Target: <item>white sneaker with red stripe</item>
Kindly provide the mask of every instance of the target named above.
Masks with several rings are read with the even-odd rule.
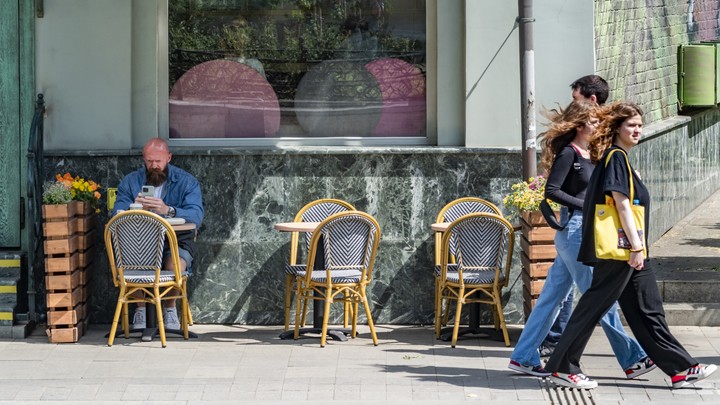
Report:
[[[699,364],[671,377],[672,383],[672,388],[682,388],[693,384],[708,377],[717,370],[717,366],[713,364],[703,365]]]
[[[633,379],[653,370],[657,367],[651,359],[647,356],[634,364],[629,368],[625,370],[627,380],[628,379]]]
[[[592,380],[583,374],[582,373],[574,374],[567,374],[565,373],[553,372],[550,377],[551,381],[556,385],[564,387],[582,389],[595,389],[598,385],[596,381]]]
[[[547,371],[540,365],[535,366],[523,365],[516,361],[511,360],[508,366],[509,369],[519,372],[534,376],[541,377],[548,377],[551,373]]]

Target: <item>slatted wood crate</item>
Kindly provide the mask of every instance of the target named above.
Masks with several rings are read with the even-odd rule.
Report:
[[[89,282],[95,251],[95,216],[88,205],[75,202],[67,210],[57,209],[58,206],[43,206],[44,222],[46,278],[45,276],[48,327],[46,331],[51,343],[77,342],[87,329],[89,302]]]
[[[520,220],[522,232],[520,243],[522,250],[521,254],[524,304],[524,313],[527,320],[545,283],[548,271],[554,260],[556,253],[554,242],[555,230],[549,227],[539,211],[522,211]]]

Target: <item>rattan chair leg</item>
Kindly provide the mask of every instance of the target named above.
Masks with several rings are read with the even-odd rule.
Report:
[[[191,312],[189,305],[189,301],[188,300],[187,311],[187,322],[190,327],[194,324]],[[187,290],[187,278],[185,277],[183,281],[183,284],[184,294],[186,298],[188,297]]]
[[[502,305],[500,292],[495,290],[494,295],[494,301],[496,310],[499,320],[500,326],[502,330],[505,343],[507,348],[510,346],[510,340],[506,324],[504,318],[503,310]]]
[[[439,280],[436,280],[435,301],[435,331],[436,339],[440,338],[441,329],[442,313],[442,303],[440,287]]]
[[[306,303],[306,299],[304,296],[304,292],[300,284],[300,280],[297,280],[296,297],[296,304],[295,323],[294,336],[294,340],[298,340],[301,321],[301,316],[302,318],[301,312],[297,310],[305,307]]]
[[[122,311],[124,291],[121,287],[120,295],[117,303],[115,312],[112,323],[110,333],[108,337],[108,346],[112,346],[114,342],[115,334],[117,330],[118,322]]]
[[[166,348],[166,341],[165,328],[163,316],[163,312],[162,303],[159,297],[161,295],[156,287],[154,294],[155,293],[154,301],[157,314],[157,321],[162,348]]]
[[[349,301],[344,302],[343,325],[344,326],[342,327],[347,328],[349,324],[349,316],[348,312],[350,311],[350,307],[351,305]],[[346,293],[345,298],[347,300],[349,298]]]
[[[357,317],[359,305],[358,300],[354,299],[352,304],[348,303],[346,303],[346,309],[353,308],[352,311],[351,323],[352,325],[351,333],[351,337],[354,338],[357,336]]]
[[[369,305],[366,293],[366,290],[364,286],[361,286],[360,292],[364,307],[366,312],[368,324],[373,342],[376,347],[378,345],[378,341]],[[356,313],[357,315],[357,310]]]
[[[122,308],[122,325],[124,333],[124,336],[127,340],[129,337],[129,321],[128,306],[127,302],[124,302]]]
[[[322,325],[321,336],[320,346],[325,347],[327,339],[328,322],[330,311],[331,301],[327,298],[331,296],[332,288],[327,288],[326,293],[326,298],[324,301],[324,313]]]
[[[462,305],[463,307],[462,299],[464,296],[464,289],[461,288],[458,293],[457,300],[455,319],[452,336],[451,347],[455,349],[456,345],[459,331],[459,324],[460,324]]]

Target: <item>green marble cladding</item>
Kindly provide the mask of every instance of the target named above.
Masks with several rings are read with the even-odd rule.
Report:
[[[289,253],[289,234],[273,230],[273,223],[289,221],[305,203],[320,198],[340,198],[375,216],[383,231],[370,296],[374,320],[379,323],[402,324],[433,324],[433,287],[432,264],[434,239],[430,227],[442,206],[453,199],[465,196],[479,196],[498,204],[520,176],[520,154],[515,152],[450,148],[387,149],[383,151],[328,149],[282,151],[174,150],[173,163],[195,174],[203,185],[206,216],[199,238],[193,274],[189,282],[191,307],[195,321],[201,323],[279,324],[283,321],[283,269]],[[650,241],[655,241],[720,187],[720,110],[710,109],[667,126],[651,125],[646,128],[647,139],[630,154],[633,164],[642,175],[652,194]],[[116,186],[122,177],[142,164],[139,151],[124,152],[93,151],[89,152],[49,152],[46,156],[48,175],[70,171],[95,180],[106,186]],[[105,250],[100,248],[95,265],[96,276],[92,280],[91,321],[106,323],[111,319],[117,292],[110,281]],[[516,245],[509,289],[504,289],[505,315],[509,323],[523,322],[519,251]],[[98,224],[98,239],[107,218],[105,209]],[[491,323],[491,314],[485,308],[481,320]],[[335,321],[341,315],[336,307],[333,311]]]
[[[189,283],[191,306],[196,323],[279,324],[283,323],[284,285],[283,269],[289,254],[289,234],[275,231],[272,224],[290,221],[303,205],[318,198],[337,198],[345,200],[376,217],[381,227],[382,235],[370,295],[373,317],[377,323],[433,324],[433,234],[430,227],[442,206],[457,197],[480,196],[500,205],[511,184],[519,180],[520,156],[517,152],[409,153],[304,153],[250,152],[228,153],[179,150],[173,154],[173,163],[196,175],[202,185],[206,215],[199,237],[193,275]],[[138,152],[115,155],[106,152],[92,156],[54,154],[47,157],[48,175],[69,171],[95,180],[106,186],[116,186],[122,177],[143,163]],[[111,283],[104,249],[100,249],[95,266],[91,322],[107,322],[111,319],[117,292]],[[512,293],[506,293],[508,322],[521,322],[522,296],[519,259],[513,264]],[[98,226],[100,232],[107,219],[107,211],[103,210]],[[482,317],[488,321],[492,320],[489,312]]]

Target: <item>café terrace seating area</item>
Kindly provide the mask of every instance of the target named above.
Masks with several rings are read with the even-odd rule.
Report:
[[[371,285],[376,257],[383,254],[378,248],[382,233],[377,220],[368,213],[356,210],[353,204],[339,199],[320,199],[308,203],[299,209],[291,222],[276,223],[273,229],[290,234],[290,250],[284,272],[285,280],[278,280],[278,287],[284,289],[284,330],[280,335],[280,339],[296,339],[308,335],[320,337],[320,346],[325,347],[328,338],[341,342],[357,336],[358,321],[367,323],[373,344],[378,345],[367,288]],[[479,333],[479,304],[488,304],[492,309],[494,330],[500,332],[506,346],[511,345],[503,314],[502,289],[507,288],[514,244],[514,229],[494,204],[476,197],[464,197],[450,202],[442,208],[431,227],[435,233],[434,268],[423,269],[435,280],[435,334],[437,338],[450,337],[452,347],[456,346],[459,335]],[[142,210],[130,210],[116,215],[106,225],[105,240],[113,281],[120,293],[108,340],[111,347],[117,334],[127,339],[134,332],[143,332],[143,341],[159,335],[162,346],[166,347],[166,332],[178,334],[187,339],[194,336],[187,328],[192,323],[187,294],[187,273],[180,271],[176,232],[196,232],[169,223],[158,215]],[[181,303],[181,330],[165,330],[162,319],[162,302],[169,299],[179,299]],[[156,309],[148,309],[148,324],[146,330],[130,330],[128,304],[138,302],[154,305]],[[342,325],[331,325],[329,315],[332,304],[342,303]],[[163,246],[167,240],[173,270],[161,269]],[[460,328],[464,307],[469,307],[469,326]],[[312,327],[306,327],[308,312],[312,301]],[[452,315],[452,326],[443,330]],[[121,321],[122,333],[116,331]],[[366,318],[361,318],[360,306]]]

